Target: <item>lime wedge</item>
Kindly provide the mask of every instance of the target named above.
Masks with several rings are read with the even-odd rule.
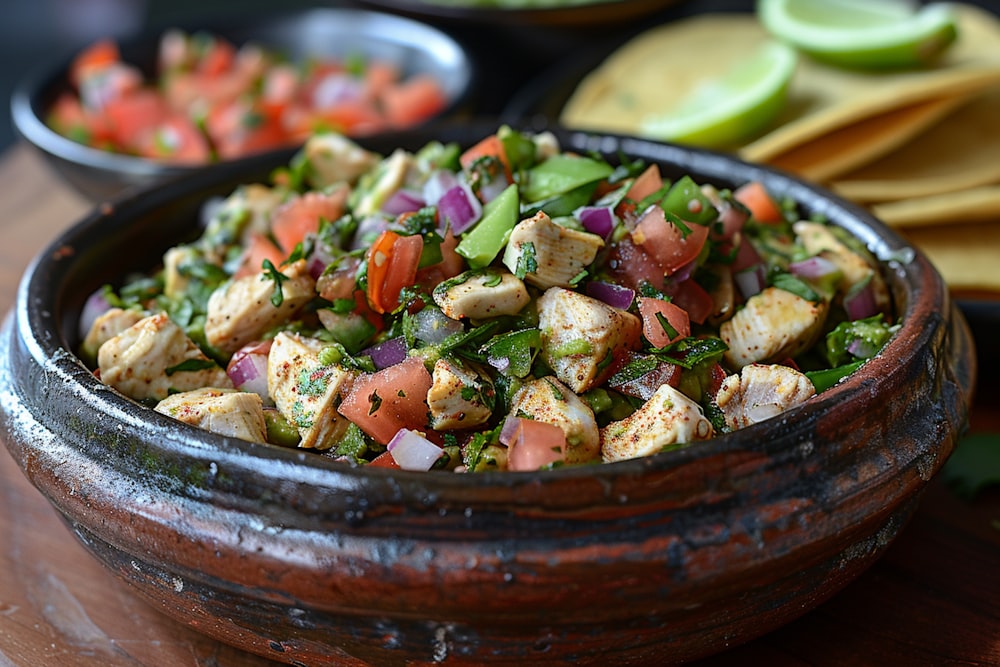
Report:
[[[762,24],[771,34],[819,60],[846,67],[877,69],[914,67],[929,63],[938,57],[957,37],[956,21],[952,9],[945,4],[930,4],[917,9],[913,3],[906,0],[758,0],[757,14]]]
[[[697,87],[671,111],[652,115],[643,120],[639,132],[645,136],[661,140],[713,148],[731,147],[754,135],[771,123],[784,106],[788,88],[797,64],[797,54],[793,48],[775,41],[769,41],[721,77],[705,81]]]

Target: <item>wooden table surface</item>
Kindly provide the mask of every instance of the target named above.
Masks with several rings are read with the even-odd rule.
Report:
[[[914,518],[879,562],[835,597],[792,624],[751,643],[731,649],[703,663],[716,666],[768,664],[775,666],[824,665],[1000,665],[1000,490],[992,489],[970,502],[959,499],[937,479],[931,483]],[[3,449],[0,453],[0,667],[33,667],[39,665],[123,667],[270,665],[275,663],[229,648],[167,618],[140,599],[88,554]],[[0,310],[11,308],[20,274],[36,251],[88,210],[90,204],[59,181],[35,153],[19,145],[0,158]],[[1000,433],[996,356],[991,368],[980,367],[980,383],[971,421],[972,431]]]

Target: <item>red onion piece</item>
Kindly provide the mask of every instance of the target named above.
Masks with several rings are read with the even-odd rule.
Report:
[[[403,213],[418,211],[426,204],[421,194],[405,189],[399,189],[392,193],[386,200],[381,207],[382,211],[391,215],[397,216]]]
[[[501,429],[498,439],[501,444],[510,445],[515,438],[520,428],[520,418],[513,415],[508,415],[505,420]]]
[[[800,278],[811,280],[819,280],[830,276],[839,271],[838,267],[830,260],[822,256],[816,255],[800,261],[791,263],[789,266],[790,273]]]
[[[766,279],[765,270],[763,264],[757,264],[733,273],[733,279],[744,299],[748,299],[763,290],[766,284]]]
[[[369,356],[377,370],[380,370],[400,363],[406,359],[408,355],[408,350],[404,336],[399,336],[367,348],[360,353],[359,356]]]
[[[85,338],[89,332],[97,318],[107,311],[111,307],[105,296],[103,288],[99,288],[88,297],[83,306],[79,320],[79,334],[81,339]]]
[[[456,186],[459,182],[457,175],[447,170],[442,169],[431,173],[424,185],[421,193],[423,201],[428,205],[436,205],[445,192]]]
[[[853,320],[864,319],[875,315],[879,312],[871,280],[866,283],[857,289],[853,289],[844,297],[843,304],[849,319]]]
[[[459,183],[446,191],[438,201],[438,213],[443,225],[450,225],[454,234],[458,235],[465,231],[480,219],[482,215],[482,204],[467,185]]]
[[[479,188],[479,199],[484,203],[488,203],[500,195],[511,184],[505,179],[497,177],[481,184]]]
[[[587,283],[586,293],[590,296],[599,300],[608,305],[618,309],[627,310],[631,305],[635,297],[635,291],[627,287],[617,284],[600,281],[594,281]]]
[[[444,450],[424,437],[419,433],[405,428],[399,430],[388,443],[387,448],[395,462],[404,470],[427,471],[431,469],[436,461],[442,456]]]
[[[750,241],[746,238],[737,239],[737,252],[732,265],[733,273],[738,272],[750,267],[764,264],[763,259]]]
[[[611,207],[603,206],[583,206],[576,210],[575,214],[583,226],[587,231],[598,235],[605,239],[607,239],[613,230],[615,222],[615,216]]]
[[[871,357],[877,352],[877,348],[871,341],[861,338],[854,338],[847,346],[847,351],[857,358],[862,359],[866,359]]]
[[[449,336],[464,330],[464,326],[460,321],[449,318],[440,309],[433,308],[425,308],[414,315],[414,337],[427,344],[434,344],[439,343]]]
[[[269,345],[261,345],[257,344],[246,347],[235,354],[227,367],[227,373],[237,390],[259,394],[266,405],[271,405],[271,399],[268,391],[267,370],[267,365]]]

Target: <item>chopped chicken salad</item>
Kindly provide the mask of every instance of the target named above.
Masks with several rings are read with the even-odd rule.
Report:
[[[809,400],[875,356],[895,330],[890,295],[879,265],[859,241],[824,221],[801,219],[793,202],[778,201],[756,181],[726,189],[685,176],[668,180],[656,164],[563,151],[553,133],[520,131],[504,126],[472,146],[432,141],[418,150],[377,154],[341,134],[317,134],[265,183],[247,184],[207,206],[199,238],[166,250],[161,267],[94,293],[81,315],[81,355],[104,383],[168,416],[225,436],[307,449],[348,464],[459,472],[522,471],[633,459],[697,443],[766,420]]]

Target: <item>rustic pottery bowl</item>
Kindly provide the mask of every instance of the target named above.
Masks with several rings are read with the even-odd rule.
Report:
[[[405,74],[428,73],[442,83],[448,103],[441,116],[456,114],[467,100],[473,84],[473,64],[464,47],[443,31],[418,20],[372,10],[335,7],[326,7],[235,19],[208,19],[195,25],[179,26],[189,32],[208,31],[238,44],[253,42],[300,62],[314,56],[345,58],[360,55],[400,64]],[[46,113],[60,93],[72,89],[67,76],[75,51],[30,73],[18,85],[11,96],[11,117],[17,133],[42,154],[59,175],[85,196],[95,202],[113,198],[127,189],[160,184],[204,167],[180,165],[93,148],[64,137],[45,124]],[[163,29],[120,42],[123,61],[139,66],[149,78],[154,74],[157,50]]]
[[[721,155],[634,139],[557,131],[564,148],[657,161],[672,178],[684,173],[728,187],[754,178],[854,234],[882,258],[903,325],[883,352],[848,380],[780,417],[697,446],[621,463],[532,473],[450,474],[356,468],[305,452],[225,438],[173,421],[101,385],[77,357],[77,319],[87,295],[100,285],[155,263],[164,249],[193,234],[203,200],[265,175],[288,156],[272,157],[208,172],[127,198],[94,212],[53,242],[28,268],[0,339],[0,424],[9,452],[89,551],[164,613],[224,642],[281,661],[302,665],[505,664],[565,663],[610,665],[675,663],[715,653],[775,629],[828,599],[878,559],[912,514],[925,486],[947,459],[964,429],[975,375],[973,350],[965,322],[927,259],[861,210],[801,181]],[[416,148],[432,137],[469,143],[496,128],[452,125],[372,138],[365,143],[384,154],[397,145]]]

